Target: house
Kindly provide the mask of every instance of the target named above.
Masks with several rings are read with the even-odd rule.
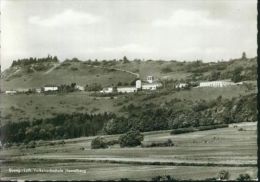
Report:
[[[137,88],[135,87],[118,87],[117,90],[117,92],[122,93],[128,93],[137,92]]]
[[[44,86],[43,89],[44,92],[53,91],[58,91],[58,87],[56,86]]]
[[[186,83],[180,83],[176,85],[175,88],[184,88],[188,86],[188,84]]]
[[[226,81],[222,80],[224,81],[212,81],[204,82],[200,82],[198,87],[224,87],[228,86],[235,85],[235,83],[230,81]]]
[[[154,81],[154,77],[152,76],[147,76],[147,82],[149,83],[153,83]]]
[[[76,85],[75,88],[81,91],[84,91],[85,90],[83,86]]]
[[[17,91],[11,90],[7,91],[5,91],[5,94],[12,95],[17,93]]]
[[[147,83],[142,85],[142,89],[145,90],[155,90],[160,87],[162,87],[162,84],[158,82],[153,82],[155,83]]]
[[[104,89],[99,92],[103,93],[112,93],[113,91],[113,87],[109,87],[105,88],[102,88]]]
[[[37,88],[35,89],[36,93],[41,93],[41,89],[39,88]]]
[[[136,87],[139,91],[142,87],[142,83],[141,80],[136,80]]]

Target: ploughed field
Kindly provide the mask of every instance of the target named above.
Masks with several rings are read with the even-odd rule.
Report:
[[[252,178],[256,178],[257,172],[257,138],[256,123],[239,123],[226,128],[175,135],[170,135],[170,131],[145,132],[143,143],[171,140],[175,143],[173,147],[162,147],[144,148],[140,147],[128,148],[120,148],[118,144],[106,149],[91,149],[91,140],[95,137],[85,137],[74,139],[65,140],[65,145],[58,141],[57,144],[49,145],[39,145],[35,148],[27,148],[20,146],[15,146],[0,151],[0,158],[2,162],[0,166],[1,170],[1,179],[48,180],[80,180],[84,179],[89,180],[118,180],[122,178],[126,178],[134,180],[150,180],[154,177],[159,175],[163,176],[168,175],[178,179],[204,179],[213,177],[217,177],[218,172],[222,170],[227,170],[230,174],[230,179],[236,179],[241,174],[248,173]],[[107,139],[117,139],[119,135],[111,135],[109,136],[103,136]],[[38,172],[29,171],[29,169],[34,170],[54,170],[47,173],[36,171]],[[27,168],[27,173],[21,170]],[[240,128],[243,128],[242,132]]]

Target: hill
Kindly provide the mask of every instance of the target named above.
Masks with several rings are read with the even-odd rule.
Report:
[[[31,88],[36,88],[41,87],[47,84],[58,85],[76,83],[83,86],[95,83],[102,85],[102,87],[116,85],[120,82],[126,85],[130,84],[140,75],[141,79],[145,80],[148,75],[152,75],[161,80],[174,81],[193,81],[210,80],[231,79],[235,81],[256,80],[257,76],[257,63],[256,58],[246,59],[236,59],[214,63],[203,63],[202,61],[188,62],[167,61],[157,60],[151,60],[143,61],[139,60],[127,61],[122,60],[100,61],[81,61],[75,58],[71,60],[67,60],[61,63],[52,60],[46,61],[19,61],[22,62],[30,62],[26,64],[14,64],[8,69],[1,74],[2,89]]]

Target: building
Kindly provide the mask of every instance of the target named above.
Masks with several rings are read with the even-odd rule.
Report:
[[[103,93],[112,93],[113,91],[113,87],[109,87],[105,88],[102,88],[104,89],[99,92]]]
[[[188,84],[186,83],[180,83],[176,85],[175,88],[184,88],[188,86]]]
[[[155,90],[160,87],[162,87],[162,84],[157,82],[158,83],[147,83],[142,85],[142,89],[145,90]]]
[[[75,88],[81,91],[84,91],[85,90],[83,86],[76,85]]]
[[[58,87],[56,86],[44,86],[43,89],[44,92],[51,91],[58,91]]]
[[[36,88],[35,91],[37,93],[41,93],[41,89],[40,88]]]
[[[149,83],[153,83],[154,81],[154,77],[152,76],[147,76],[147,82]]]
[[[30,89],[23,89],[21,88],[16,90],[18,91],[16,92],[20,93],[24,93],[29,92]]]
[[[137,88],[135,87],[118,87],[117,90],[117,92],[122,93],[128,93],[137,92]]]
[[[136,83],[136,87],[137,89],[141,89],[142,88],[142,84],[141,80],[137,80]]]
[[[227,86],[236,85],[234,82],[228,81],[210,81],[206,82],[200,82],[198,87],[225,87]]]
[[[7,91],[5,91],[5,94],[12,95],[17,93],[17,91],[11,90]]]

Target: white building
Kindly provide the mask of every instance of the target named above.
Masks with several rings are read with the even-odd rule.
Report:
[[[83,86],[76,85],[76,87],[75,85],[76,89],[81,90],[79,91],[84,91],[85,90]]]
[[[154,81],[154,77],[152,76],[147,76],[147,82],[149,83],[153,83]]]
[[[17,92],[22,93],[28,92],[29,90],[30,89],[25,89],[19,88],[21,89],[17,89]]]
[[[142,87],[143,90],[155,90],[160,87],[162,87],[162,84],[160,83],[149,83],[147,84],[143,84]]]
[[[183,88],[187,87],[187,83],[180,83],[176,85],[175,88]]]
[[[44,92],[51,91],[58,91],[58,87],[56,86],[46,86],[44,87],[43,88]]]
[[[137,80],[136,83],[136,87],[137,89],[141,89],[142,88],[142,84],[141,80]]]
[[[12,95],[17,93],[17,91],[11,90],[7,91],[4,92],[7,94]]]
[[[209,81],[207,82],[200,82],[199,86],[197,87],[224,87],[233,85],[237,85],[233,82],[229,81]]]
[[[126,93],[137,92],[137,88],[135,87],[118,87],[117,90],[117,92],[122,93]]]
[[[41,93],[41,89],[39,88],[37,88],[35,89],[36,93]]]
[[[109,87],[105,88],[102,88],[104,89],[99,92],[103,93],[112,93],[113,91],[113,87]]]

